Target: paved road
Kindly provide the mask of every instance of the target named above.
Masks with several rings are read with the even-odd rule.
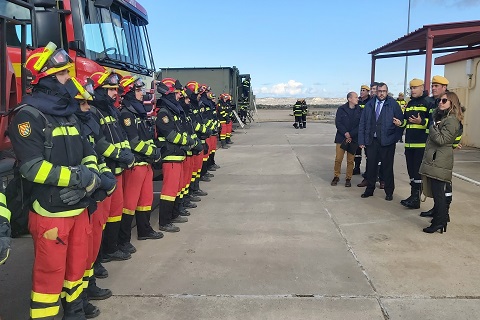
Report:
[[[344,188],[344,176],[337,187],[329,186],[333,175],[334,146],[333,142],[335,128],[332,124],[310,123],[306,130],[295,130],[290,123],[255,123],[244,133],[239,129],[233,136],[235,143],[229,150],[219,150],[216,157],[222,168],[216,171],[212,182],[202,184],[202,188],[209,193],[192,212],[189,223],[180,225],[182,231],[177,234],[167,234],[159,241],[133,241],[138,250],[130,261],[106,263],[111,276],[107,279],[98,281],[99,285],[111,288],[115,295],[107,300],[95,303],[103,311],[98,319],[223,319],[423,319],[480,319],[480,252],[479,185],[454,178],[454,199],[448,232],[444,234],[425,234],[420,230],[430,222],[418,216],[419,210],[405,210],[398,202],[410,193],[402,144],[398,145],[395,163],[397,189],[392,203],[385,201],[383,190],[376,190],[374,197],[361,199],[362,188]],[[7,265],[0,269],[0,315],[6,320],[27,319],[32,254],[31,239],[15,239],[13,254]],[[463,150],[456,152],[456,169],[462,176],[478,179],[479,150]],[[429,209],[433,203],[428,199],[421,209]],[[356,175],[353,180],[354,186],[362,179]]]

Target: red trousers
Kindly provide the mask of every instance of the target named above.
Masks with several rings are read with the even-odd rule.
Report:
[[[182,188],[183,170],[182,172],[183,162],[163,162],[162,165],[163,177],[163,181],[160,199],[169,201],[174,202]]]
[[[82,282],[88,255],[88,241],[90,230],[87,209],[80,214],[72,217],[45,217],[33,212],[29,212],[29,228],[34,244],[34,252],[35,256],[32,275],[32,288],[30,314],[31,319],[51,319],[59,312],[60,302],[60,297],[69,303],[77,299],[83,291]]]
[[[231,121],[227,124],[226,125],[226,136],[227,138],[231,137],[232,129],[233,122]]]
[[[124,183],[124,177],[125,171],[116,177],[116,187],[115,191],[110,195],[112,196],[105,198],[102,202],[98,203],[97,210],[94,214],[94,216],[100,213],[102,213],[96,217],[103,220],[100,216],[106,217],[106,222],[117,222],[121,221],[122,213],[123,209],[124,195],[123,187]],[[102,226],[106,223],[103,221]]]
[[[225,140],[227,136],[228,128],[228,124],[227,126],[226,122],[221,122],[221,129],[220,136],[220,140]]]
[[[200,178],[200,172],[202,167],[203,161],[203,153],[199,153],[201,154],[195,155],[193,157],[193,168],[192,177],[191,181],[193,182],[196,178]]]
[[[183,162],[182,165],[182,178],[183,176],[182,183],[182,191],[185,195],[188,191],[188,189],[190,185],[193,169],[193,156],[187,156]]]
[[[127,214],[134,215],[136,211],[150,211],[153,200],[153,171],[151,165],[138,165],[124,171],[124,179],[125,187],[123,193],[123,213]]]

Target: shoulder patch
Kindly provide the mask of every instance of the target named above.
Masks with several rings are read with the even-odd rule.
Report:
[[[169,123],[169,118],[167,116],[163,116],[165,117],[162,117],[162,121],[166,124],[167,123]]]
[[[132,122],[131,123],[131,118],[124,118],[124,125],[128,127],[129,126],[131,126]]]
[[[18,130],[20,135],[25,138],[26,137],[28,137],[31,133],[32,130],[31,129],[30,122],[26,121],[28,122],[25,122],[18,124]]]

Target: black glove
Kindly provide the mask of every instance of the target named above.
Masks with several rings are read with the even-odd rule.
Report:
[[[197,154],[203,151],[203,146],[201,140],[197,138],[196,141],[196,143],[193,149]]]
[[[160,161],[161,161],[162,155],[161,157],[161,152],[160,148],[156,147],[158,148],[155,148],[152,154],[153,162],[156,163]]]
[[[100,177],[101,183],[99,189],[104,190],[106,191],[109,196],[115,190],[116,186],[116,179],[113,173],[108,171],[104,172],[100,175]]]
[[[91,198],[95,201],[93,202],[100,202],[107,198],[107,191],[102,189],[98,189],[92,194]],[[89,209],[89,212],[91,215],[96,209],[97,208],[92,205],[90,205],[88,209]],[[93,210],[94,208],[95,210]]]
[[[100,184],[100,180],[98,175],[83,165],[78,165],[80,166],[71,168],[72,172],[74,172],[77,174],[77,178],[80,182],[75,186],[78,189],[85,189],[83,190],[87,192],[87,196],[91,194],[97,189]]]
[[[87,193],[85,189],[76,189],[68,187],[61,190],[60,191],[60,197],[63,202],[68,205],[72,205],[76,204],[81,200],[87,195]]]
[[[132,167],[135,161],[135,158],[133,154],[130,149],[126,148],[122,149],[118,155],[117,161],[126,164],[128,168]]]
[[[0,265],[4,263],[6,263],[5,262],[9,255],[11,244],[11,231],[10,224],[7,222],[2,222],[4,223],[0,223]]]

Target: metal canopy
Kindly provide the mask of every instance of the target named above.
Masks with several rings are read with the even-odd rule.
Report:
[[[441,24],[427,25],[368,53],[372,55],[371,83],[375,77],[375,63],[377,59],[391,58],[396,57],[419,55],[426,55],[425,76],[424,82],[427,91],[430,87],[431,70],[432,60],[432,54],[462,51],[480,49],[480,19],[474,21],[458,22]]]

